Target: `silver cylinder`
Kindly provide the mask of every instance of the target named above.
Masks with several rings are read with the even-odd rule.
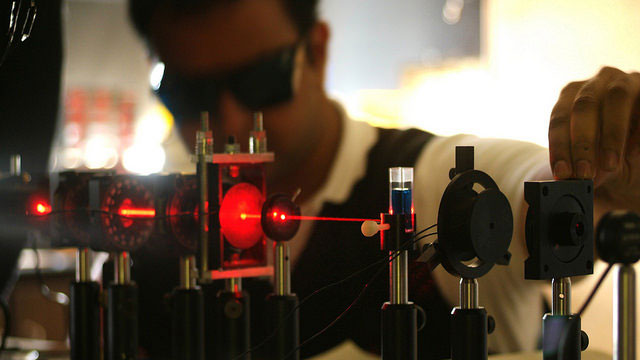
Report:
[[[620,264],[618,270],[615,283],[614,296],[614,349],[614,360],[636,360],[636,349],[635,345],[636,337],[636,313],[635,309],[636,299],[636,275],[632,264]]]
[[[252,131],[250,131],[249,146],[249,153],[254,154],[267,152],[267,139],[266,132],[263,125],[263,116],[262,112],[255,112],[254,115],[254,126]]]
[[[200,275],[202,279],[206,279],[208,270],[208,238],[209,219],[208,212],[208,189],[207,166],[206,156],[213,153],[213,139],[209,127],[209,113],[204,111],[201,115],[201,130],[197,131],[196,136],[196,152],[198,164],[199,186],[200,232],[200,239],[199,244],[201,257],[200,268],[201,273]]]
[[[274,267],[275,289],[275,294],[279,296],[291,295],[290,274],[290,252],[288,243],[279,241],[274,244]]]
[[[565,277],[561,278],[552,278],[552,315],[565,316],[571,315],[571,281],[569,277]]]
[[[193,289],[197,287],[197,278],[196,259],[194,255],[184,256],[180,258],[180,287],[183,289]]]
[[[17,176],[21,175],[21,155],[17,154],[15,154],[10,156],[10,167],[9,172],[11,176]]]
[[[459,295],[460,307],[463,309],[475,309],[479,308],[478,291],[478,283],[476,279],[461,278],[459,288]]]
[[[130,253],[125,251],[126,252],[120,252],[115,254],[114,265],[115,283],[119,285],[123,285],[130,284],[131,282],[130,272],[131,268]]]
[[[89,248],[78,248],[76,252],[76,282],[91,282],[91,273],[90,269],[91,263],[91,254]]]
[[[242,278],[230,278],[225,280],[225,287],[226,291],[236,293],[238,293],[242,291]]]
[[[397,256],[398,252],[390,252],[390,256],[394,256],[390,264],[390,300],[391,304],[409,304],[408,295],[408,253],[405,249]]]

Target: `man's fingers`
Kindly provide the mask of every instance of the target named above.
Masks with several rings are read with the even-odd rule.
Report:
[[[636,79],[628,74],[623,75],[614,77],[609,83],[606,88],[602,104],[602,115],[603,119],[600,136],[601,154],[599,161],[600,168],[608,172],[616,172],[621,164],[624,153],[625,145],[630,132],[633,106],[640,90],[640,79]]]
[[[549,129],[549,140],[550,162],[554,177],[558,179],[565,179],[571,177],[573,172],[572,166],[571,149],[571,139],[570,126],[571,114],[574,100],[579,89],[586,83],[584,82],[573,82],[567,85],[561,92],[558,100],[551,113]]]
[[[607,86],[611,78],[616,75],[624,73],[619,70],[610,68],[603,68],[597,76],[586,82],[576,95],[573,105],[571,116],[571,150],[573,165],[573,174],[578,178],[593,178],[596,171],[599,146],[598,145],[599,135],[601,127],[600,115],[602,100],[607,90]]]

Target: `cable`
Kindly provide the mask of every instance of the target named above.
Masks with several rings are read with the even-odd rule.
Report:
[[[2,310],[5,320],[5,325],[0,344],[0,353],[6,349],[7,344],[7,340],[10,332],[11,324],[10,312],[9,307],[5,299],[0,299],[0,307]]]
[[[43,296],[48,300],[57,304],[65,306],[69,305],[69,297],[64,293],[60,292],[52,291],[46,283],[41,272],[40,256],[37,248],[35,242],[33,243],[32,249],[34,252],[36,260],[35,269],[36,278],[40,284],[40,291]]]
[[[324,286],[316,290],[301,300],[297,306],[296,306],[281,319],[283,320],[287,320],[299,310],[302,305],[316,295],[328,289],[343,283],[372,268],[379,264],[391,262],[392,258],[390,255],[386,255],[380,259],[375,261],[363,268],[353,273],[342,279]],[[284,322],[273,331],[273,332],[268,335],[259,343],[234,358],[233,360],[237,360],[264,346],[268,341],[275,337]],[[401,249],[407,248],[420,240],[424,239],[426,237],[437,234],[438,233],[432,233],[421,237],[417,237],[430,229],[432,229],[438,225],[434,224],[414,234],[412,238],[408,240],[402,245]],[[399,252],[395,255],[395,256],[399,256]]]
[[[601,286],[606,277],[612,268],[614,264],[609,264],[605,271],[600,277],[596,284],[582,306],[578,312],[567,324],[563,330],[558,347],[558,354],[560,354],[560,359],[565,358],[565,348],[566,342],[568,338],[570,330],[573,326],[576,321],[581,318],[581,316],[584,312],[590,303]]]
[[[346,309],[325,327],[301,343],[294,349],[284,356],[281,360],[285,360],[294,354],[304,346],[328,330],[347,314],[352,308],[361,298],[366,291],[366,290],[377,278],[382,272],[385,268],[385,266],[381,266],[378,270],[370,279],[365,285],[362,289],[358,295]],[[429,236],[437,235],[437,231],[436,233],[430,233],[415,239],[413,241],[409,240],[408,242],[414,243]],[[390,262],[394,259],[399,256],[402,250],[396,251],[394,255],[390,256],[389,261]]]

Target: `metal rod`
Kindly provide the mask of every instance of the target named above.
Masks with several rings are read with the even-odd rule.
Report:
[[[618,269],[615,286],[614,294],[615,298],[614,317],[614,360],[636,360],[636,348],[635,344],[636,338],[636,313],[635,309],[636,299],[636,275],[632,264],[621,264]]]
[[[89,248],[78,248],[76,252],[76,282],[91,282],[90,261],[91,256]]]
[[[275,267],[274,271],[275,283],[275,294],[279,296],[289,295],[291,294],[290,275],[290,260],[289,262],[290,253],[289,246],[287,242],[277,241],[274,246],[274,255],[275,259],[274,261]]]
[[[21,155],[17,154],[15,154],[10,156],[10,168],[9,172],[11,176],[17,176],[21,175]]]
[[[182,256],[180,259],[180,287],[183,289],[192,289],[196,288],[197,284],[197,270],[195,264],[196,260],[194,255],[190,255],[186,256]]]
[[[227,291],[228,292],[237,293],[242,292],[242,278],[230,278],[225,280],[225,287]]]
[[[130,256],[129,252],[124,251],[116,254],[114,263],[115,267],[115,283],[119,285],[125,285],[131,283],[130,271],[131,267]]]
[[[478,284],[477,279],[473,279],[461,278],[460,281],[459,295],[460,307],[463,309],[475,309],[479,308],[478,293]]]
[[[213,140],[210,134],[209,125],[209,116],[208,112],[201,112],[201,130],[196,132],[196,153],[198,162],[198,166],[200,197],[199,201],[200,217],[200,249],[201,261],[200,266],[201,274],[201,278],[205,278],[208,271],[208,238],[209,221],[208,208],[208,184],[206,154],[213,151]],[[209,138],[211,138],[211,144],[209,144]]]
[[[390,256],[394,256],[390,264],[390,300],[391,304],[409,304],[408,295],[408,253],[405,249],[397,256],[398,252],[390,252]]]
[[[569,277],[565,277],[561,278],[552,278],[552,315],[567,316],[571,315],[571,281]]]

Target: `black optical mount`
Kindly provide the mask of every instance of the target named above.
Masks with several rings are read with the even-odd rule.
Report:
[[[428,262],[435,268],[440,262],[450,274],[460,277],[460,305],[454,308],[451,314],[451,359],[456,360],[475,360],[488,358],[487,336],[495,329],[495,322],[478,303],[478,291],[477,278],[487,274],[495,264],[508,266],[511,256],[508,251],[513,231],[513,216],[508,200],[491,177],[482,171],[474,170],[474,147],[456,147],[456,167],[451,169],[449,175],[451,180],[442,197],[438,215],[438,240],[431,244],[425,245],[420,261]]]
[[[552,280],[552,313],[543,315],[543,359],[548,360],[579,360],[582,352],[588,347],[588,337],[581,329],[580,317],[571,313],[571,284],[570,277],[592,274],[594,257],[593,224],[593,184],[591,180],[566,180],[558,181],[526,182],[524,187],[525,199],[529,205],[525,227],[526,239],[529,257],[525,262],[525,278],[531,280]]]
[[[275,194],[268,198],[262,209],[261,224],[266,236],[274,241],[274,292],[267,297],[267,306],[268,312],[267,317],[268,329],[276,332],[274,339],[269,342],[268,347],[269,359],[282,359],[299,346],[299,311],[295,310],[294,315],[289,315],[298,305],[298,296],[291,291],[290,270],[290,255],[288,242],[294,237],[300,226],[300,221],[296,219],[290,219],[283,222],[268,215],[274,211],[291,216],[300,216],[301,212],[299,206],[293,202],[290,196],[283,194]],[[287,359],[300,360],[300,353],[298,349]]]

